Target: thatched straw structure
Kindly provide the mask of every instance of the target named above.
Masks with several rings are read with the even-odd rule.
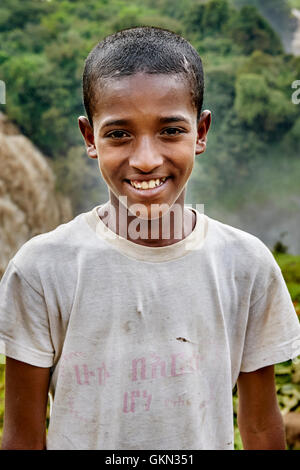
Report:
[[[26,241],[36,235],[50,231],[59,225],[70,220],[73,216],[70,200],[55,191],[55,176],[47,159],[25,136],[21,135],[18,129],[0,112],[0,278],[1,278],[9,260]]]

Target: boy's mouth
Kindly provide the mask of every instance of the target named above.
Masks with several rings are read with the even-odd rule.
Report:
[[[163,178],[158,178],[147,180],[124,180],[132,185],[134,188],[143,190],[152,189],[162,185],[165,182],[168,177],[161,177]]]
[[[167,185],[168,181],[170,178],[170,176],[166,176],[168,177],[157,178],[149,180],[133,180],[125,179],[125,181],[133,191],[137,194],[141,194],[146,196],[151,196],[155,194],[161,190]]]

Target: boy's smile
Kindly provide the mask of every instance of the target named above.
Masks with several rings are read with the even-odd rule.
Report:
[[[98,101],[94,106],[93,130],[85,117],[79,117],[79,125],[86,142],[88,155],[92,158],[97,158],[101,173],[109,188],[110,202],[118,211],[119,196],[126,196],[128,210],[135,204],[141,204],[141,212],[132,212],[142,219],[154,219],[164,215],[175,203],[180,204],[183,211],[186,185],[193,168],[195,155],[204,152],[206,147],[206,135],[210,125],[211,116],[209,111],[204,111],[197,126],[197,111],[193,105],[188,82],[178,75],[139,73],[110,80],[99,88]],[[162,205],[159,212],[154,205]]]

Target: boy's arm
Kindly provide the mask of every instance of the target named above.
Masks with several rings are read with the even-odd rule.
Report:
[[[5,400],[4,423],[4,429],[2,441],[2,450],[16,449],[17,450],[27,450],[32,449],[41,450],[46,448],[46,417],[48,393],[50,374],[50,368],[38,367],[6,357],[5,386]]]
[[[286,450],[286,445],[284,424],[277,401],[274,372],[274,366],[272,365],[250,372],[240,372],[237,383],[238,389],[238,425],[243,444],[244,450]]]

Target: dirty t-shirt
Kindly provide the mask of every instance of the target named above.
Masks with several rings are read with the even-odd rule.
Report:
[[[298,319],[280,269],[266,245],[255,236],[220,222],[196,210],[196,226],[184,240],[164,247],[152,247],[139,245],[110,231],[99,217],[96,207],[49,232],[33,237],[22,246],[9,263],[0,284],[0,353],[32,365],[51,368],[51,413],[46,449],[234,449],[232,391],[240,371],[249,372],[265,366],[295,358],[300,354],[300,328]]]

